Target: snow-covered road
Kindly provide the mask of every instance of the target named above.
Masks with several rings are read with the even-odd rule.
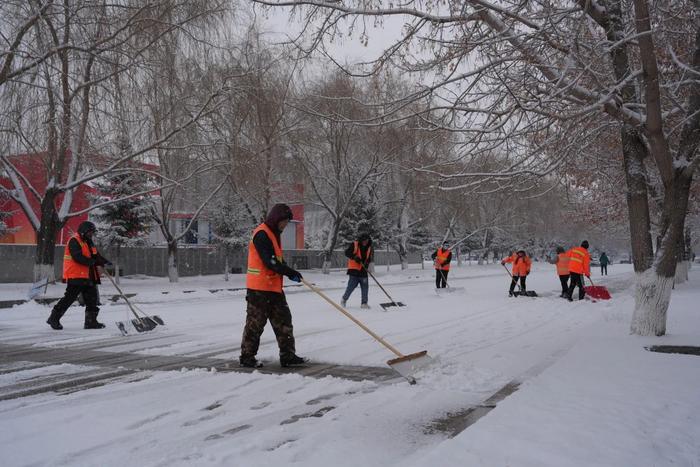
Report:
[[[550,265],[536,264],[527,284],[543,296],[536,298],[507,298],[508,279],[500,265],[454,267],[449,282],[466,290],[439,296],[432,289],[433,271],[414,267],[405,271],[376,271],[394,298],[410,305],[384,312],[377,304],[387,299],[371,284],[371,310],[359,310],[359,289],[351,298],[348,310],[405,354],[426,349],[437,362],[418,376],[419,384],[410,387],[405,381],[354,381],[338,378],[306,378],[296,374],[224,373],[203,370],[129,372],[111,379],[108,384],[77,391],[39,394],[0,402],[0,437],[4,465],[306,465],[394,465],[423,458],[447,436],[431,428],[433,421],[479,404],[511,381],[530,381],[604,323],[619,326],[630,306],[631,268],[618,264],[602,282],[610,286],[616,298],[608,302],[567,302],[558,297],[558,280]],[[240,276],[227,283],[215,278],[193,278],[173,287],[159,279],[126,279],[121,286],[149,313],[160,315],[168,325],[151,333],[156,339],[143,340],[120,336],[113,322],[127,318],[124,304],[104,305],[99,318],[110,326],[100,331],[82,331],[82,309],[71,308],[63,320],[63,332],[52,332],[44,322],[49,309],[32,303],[0,311],[0,343],[79,352],[86,349],[157,356],[205,357],[236,360],[245,316],[244,293],[222,290],[212,293],[208,290],[240,286]],[[318,362],[379,367],[393,355],[312,292],[294,288],[287,295],[293,314],[298,353]],[[0,388],[98,370],[78,365],[53,365],[23,370],[4,361],[0,371]],[[341,271],[327,276],[312,271],[304,275],[339,300],[346,277]],[[266,328],[258,358],[275,361],[278,349],[270,328]],[[23,287],[3,285],[0,293],[10,297]]]

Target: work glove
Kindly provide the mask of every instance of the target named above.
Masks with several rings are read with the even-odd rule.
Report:
[[[302,279],[302,275],[297,271],[296,270],[292,270],[287,276],[291,281],[295,282],[300,283]]]

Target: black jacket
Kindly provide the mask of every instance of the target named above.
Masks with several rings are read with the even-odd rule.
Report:
[[[93,286],[101,283],[96,267],[99,266],[104,266],[111,263],[98,252],[94,255],[87,257],[83,255],[81,246],[75,238],[70,238],[68,245],[70,254],[74,261],[81,265],[90,266],[90,279],[68,279],[67,282],[70,285],[85,286]],[[91,250],[94,246],[94,244],[90,239],[83,239]]]
[[[372,245],[372,240],[370,239],[367,246],[363,246],[361,242],[358,242],[362,261],[365,267],[368,267],[371,262],[373,262],[373,248],[368,255],[368,251]],[[347,274],[352,276],[363,277],[367,277],[368,275],[366,269],[360,269],[362,270],[348,269]],[[354,241],[348,245],[345,251],[345,256],[350,259],[354,259]]]

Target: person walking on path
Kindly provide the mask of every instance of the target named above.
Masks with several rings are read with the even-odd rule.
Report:
[[[609,263],[610,265],[610,261],[605,252],[604,251],[601,255],[599,260],[601,269],[601,275],[607,275],[607,268]]]
[[[510,297],[514,296],[514,290],[518,281],[520,281],[520,291],[523,295],[526,291],[526,278],[530,271],[532,261],[527,255],[524,250],[520,250],[501,260],[501,264],[512,263],[512,280],[510,285],[509,294]]]
[[[562,291],[559,297],[566,298],[568,295],[568,282],[570,277],[569,268],[569,258],[566,252],[563,247],[559,246],[556,249],[557,257],[553,262],[556,266],[556,271],[561,283]]]
[[[573,301],[573,291],[577,286],[579,289],[579,300],[583,299],[585,295],[582,276],[584,275],[590,279],[590,253],[588,252],[589,244],[588,240],[584,240],[579,247],[574,247],[567,252],[569,259],[570,283],[566,298],[570,301]]]
[[[448,247],[448,242],[445,241],[431,256],[434,261],[434,267],[436,271],[436,289],[445,288],[447,285],[447,277],[450,269],[450,265],[452,258],[452,253]]]
[[[373,261],[372,239],[368,233],[363,233],[358,236],[357,240],[349,244],[345,251],[345,255],[348,259],[347,268],[348,281],[346,290],[341,299],[341,305],[345,307],[350,296],[357,286],[359,285],[361,289],[361,308],[365,309],[369,309],[368,300],[368,276],[367,269]]]
[[[256,358],[261,337],[268,319],[277,338],[281,366],[285,367],[303,364],[308,360],[296,355],[295,340],[293,333],[292,316],[283,291],[283,275],[295,282],[300,282],[303,276],[284,262],[281,244],[281,234],[293,217],[291,209],[286,204],[276,204],[270,210],[265,220],[253,232],[249,246],[246,281],[247,293],[246,298],[247,304],[246,321],[243,333],[239,360],[240,366],[255,368],[263,366]]]
[[[93,242],[93,236],[96,231],[96,226],[92,222],[86,221],[79,225],[77,233],[73,235],[65,246],[63,262],[63,280],[67,285],[64,295],[53,308],[47,322],[55,330],[63,329],[60,320],[67,310],[78,297],[82,294],[85,305],[85,312],[84,329],[100,329],[106,326],[96,320],[99,312],[98,286],[100,282],[100,272],[97,268],[113,264],[99,254]]]

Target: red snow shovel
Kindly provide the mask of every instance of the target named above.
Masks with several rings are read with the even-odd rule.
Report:
[[[371,336],[397,356],[397,357],[386,362],[389,366],[402,376],[407,379],[410,384],[417,384],[413,374],[420,369],[432,363],[432,358],[427,355],[427,351],[425,350],[411,354],[405,355],[400,352],[394,347],[372,331],[342,307],[331,299],[319,289],[302,278],[301,282],[317,294],[360,327]]]
[[[587,295],[594,299],[608,300],[611,299],[611,295],[608,290],[605,286],[598,286],[594,285],[592,280],[589,276],[588,278],[592,285],[588,286],[584,286],[584,290]],[[583,275],[582,278],[583,281]]]

